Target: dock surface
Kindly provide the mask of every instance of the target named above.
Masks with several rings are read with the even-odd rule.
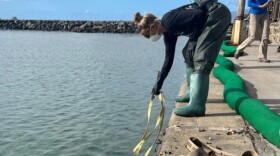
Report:
[[[255,151],[261,156],[280,156],[280,149],[275,146],[268,141],[259,133],[240,115],[230,108],[226,102],[224,101],[223,94],[224,85],[211,73],[209,91],[206,107],[206,115],[202,117],[180,117],[172,114],[161,145],[158,151],[157,155],[162,156],[167,156],[171,155],[178,156],[185,156],[190,153],[186,146],[187,140],[191,137],[196,137],[211,146],[236,155],[240,156],[246,151]],[[271,61],[271,63],[258,62],[258,48],[259,42],[255,41],[243,51],[245,52],[244,56],[240,56],[238,60],[233,57],[226,57],[233,61],[235,67],[234,71],[242,78],[245,84],[247,93],[250,97],[259,100],[267,106],[274,112],[280,116],[280,52],[277,51],[278,44],[270,44],[268,48],[268,57]],[[183,95],[187,89],[187,85],[186,80],[183,81],[179,95]],[[176,103],[176,108],[184,105],[187,103]]]

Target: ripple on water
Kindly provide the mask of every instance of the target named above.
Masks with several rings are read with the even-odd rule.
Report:
[[[9,156],[47,156],[52,155],[75,156],[79,155],[106,156],[119,156],[132,155],[132,149],[143,134],[147,120],[147,110],[151,88],[156,79],[157,72],[161,67],[164,56],[164,47],[162,41],[150,45],[148,41],[136,35],[104,34],[87,34],[55,32],[1,31],[0,40],[0,74],[0,148],[1,154]],[[165,83],[164,92],[177,94],[184,72],[184,65],[179,64],[175,61],[171,72]],[[154,105],[152,120],[156,117],[159,107],[158,103]],[[126,40],[121,45],[120,40]],[[182,64],[184,62],[176,57]],[[169,109],[174,104],[170,104]]]

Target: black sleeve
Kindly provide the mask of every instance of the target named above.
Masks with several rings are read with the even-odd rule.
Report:
[[[156,84],[155,84],[159,91],[161,89],[164,81],[166,77],[167,77],[170,70],[172,66],[175,54],[175,49],[178,36],[175,35],[171,33],[166,33],[164,34],[165,52],[165,59],[161,70],[158,76],[158,78]]]
[[[179,7],[177,8],[176,9],[184,9],[188,8],[191,9],[195,9],[199,7],[197,4],[197,3],[194,2],[194,3],[187,4]],[[174,10],[175,10],[175,9],[174,9]]]

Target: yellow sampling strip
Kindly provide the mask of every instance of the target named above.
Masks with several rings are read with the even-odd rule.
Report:
[[[156,136],[154,143],[150,146],[148,150],[146,151],[145,156],[148,156],[155,143],[156,143],[162,129],[164,116],[165,110],[164,104],[163,104],[165,100],[162,92],[158,95],[161,106],[161,109],[157,118],[157,121],[155,126],[154,129],[149,132],[149,128],[150,118],[151,113],[153,104],[154,96],[151,97],[148,108],[148,114],[147,112],[148,119],[146,129],[143,136],[141,140],[136,146],[133,150],[135,156],[139,155],[139,153],[141,150],[146,141],[147,141],[157,128],[159,126],[157,135]]]

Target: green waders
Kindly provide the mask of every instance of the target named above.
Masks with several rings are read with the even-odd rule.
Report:
[[[201,116],[205,115],[205,104],[207,99],[209,86],[209,75],[205,74],[197,74],[197,73],[191,75],[191,83],[189,91],[191,96],[190,95],[190,100],[188,105],[184,107],[177,109],[175,109],[175,114],[179,115],[180,116]]]
[[[205,106],[208,94],[209,86],[209,75],[213,67],[223,41],[231,21],[231,14],[229,10],[226,6],[222,4],[217,2],[210,1],[203,4],[208,10],[208,18],[205,25],[202,33],[199,37],[197,43],[193,58],[194,64],[194,71],[191,75],[190,80],[190,99],[189,103],[185,106],[178,108],[174,109],[174,113],[179,116],[201,116],[205,115]]]
[[[194,69],[189,67],[187,67],[186,70],[186,78],[188,86],[188,90],[186,92],[183,96],[177,96],[175,99],[175,101],[180,102],[189,102],[190,98],[190,83],[191,73],[192,73]]]

